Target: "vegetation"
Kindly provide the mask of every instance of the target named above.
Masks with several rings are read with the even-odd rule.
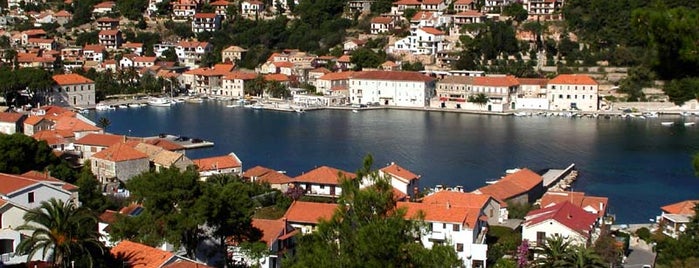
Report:
[[[32,170],[43,171],[50,171],[54,177],[72,183],[75,179],[75,174],[68,164],[56,156],[46,142],[36,140],[31,137],[21,134],[5,135],[7,134],[0,134],[0,172],[4,173],[21,174]]]
[[[506,255],[514,256],[516,252],[517,248],[521,241],[521,232],[513,230],[509,228],[501,226],[490,226],[487,234],[486,241],[488,245],[487,258],[488,262],[487,266],[496,265],[501,262],[500,260]],[[508,264],[502,263],[499,266],[507,265]]]
[[[534,265],[537,267],[569,267],[592,268],[601,268],[608,267],[594,250],[586,247],[577,245],[573,246],[561,236],[556,236],[552,237],[548,237],[543,245],[534,249],[534,253],[540,256],[534,259]]]

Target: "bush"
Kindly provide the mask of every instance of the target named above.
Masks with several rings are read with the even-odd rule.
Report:
[[[647,242],[650,242],[651,234],[650,230],[648,228],[644,227],[640,228],[641,229],[636,230],[635,234],[641,239]]]

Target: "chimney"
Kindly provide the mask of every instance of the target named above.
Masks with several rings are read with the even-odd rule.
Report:
[[[599,202],[599,210],[602,211],[604,210],[604,206],[603,202]]]
[[[282,218],[283,224],[283,235],[286,235],[287,233],[287,218],[285,217]]]
[[[450,202],[448,200],[446,203],[446,208],[449,209],[451,208]]]
[[[125,144],[127,139],[126,135],[123,135],[123,141]]]

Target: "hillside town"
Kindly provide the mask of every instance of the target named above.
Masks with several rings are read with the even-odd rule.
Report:
[[[0,267],[69,267],[89,267],[78,256],[94,255],[84,247],[61,246],[71,239],[53,237],[38,226],[37,215],[57,207],[71,212],[86,208],[97,216],[94,223],[69,227],[93,234],[104,258],[116,261],[99,267],[227,267],[231,264],[254,267],[302,267],[316,234],[350,222],[350,215],[370,206],[371,215],[396,216],[418,230],[400,235],[419,247],[401,248],[401,253],[446,248],[458,262],[433,264],[424,267],[565,267],[561,262],[546,266],[544,250],[556,243],[584,252],[608,252],[589,267],[619,267],[627,263],[651,268],[657,253],[645,232],[679,241],[696,228],[696,199],[659,207],[655,223],[635,228],[615,224],[608,198],[570,190],[576,173],[571,167],[556,174],[540,174],[525,167],[507,172],[499,179],[474,190],[455,185],[420,186],[421,176],[396,163],[357,173],[323,165],[299,174],[289,174],[271,167],[245,167],[235,152],[191,160],[186,153],[203,142],[167,136],[141,137],[106,132],[107,123],[90,121],[79,112],[85,109],[110,109],[110,101],[125,105],[144,103],[164,106],[178,99],[195,102],[211,98],[278,109],[282,103],[291,111],[337,107],[358,108],[385,107],[502,113],[554,111],[594,114],[617,111],[616,100],[634,95],[618,91],[620,81],[630,76],[628,68],[605,60],[575,59],[572,54],[587,50],[574,33],[564,32],[556,25],[564,19],[561,9],[567,1],[375,0],[349,0],[338,7],[326,5],[357,26],[324,25],[325,11],[304,13],[317,7],[316,1],[196,0],[100,1],[76,0],[54,1],[7,0],[0,17],[0,66],[4,104],[0,113],[0,135],[4,140],[29,138],[76,172],[72,178],[58,178],[60,169],[48,165],[28,170],[3,163],[0,179]],[[473,57],[467,46],[500,23],[519,24],[508,32],[512,40],[490,40],[498,45],[511,42],[514,47]],[[352,206],[363,193],[376,193],[391,207],[382,215],[373,204]],[[313,37],[315,28],[336,29],[342,34],[320,36],[309,45],[297,32],[281,32],[271,26],[289,27]],[[161,177],[173,181],[193,175],[192,184],[168,185],[151,192],[141,190]],[[674,107],[666,93],[643,83],[643,97]],[[246,204],[210,201],[204,193],[226,197],[241,193],[246,188]],[[234,226],[231,216],[210,215],[240,208],[250,209],[245,222]],[[231,35],[261,25],[270,29],[240,37]],[[646,252],[654,258],[635,263],[630,253]],[[92,199],[113,202],[91,207]],[[171,226],[189,225],[173,235]],[[341,248],[345,242],[338,238],[329,243]],[[295,19],[322,21],[296,25]],[[262,39],[260,44],[243,43],[254,37]],[[203,206],[207,212],[185,214]],[[573,47],[566,56],[561,43]],[[198,189],[198,193],[182,194],[188,189]],[[550,39],[556,49],[546,48]],[[193,232],[198,240],[188,241]]]

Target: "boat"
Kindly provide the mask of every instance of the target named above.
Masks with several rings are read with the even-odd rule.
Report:
[[[185,102],[190,103],[203,103],[203,99],[201,98],[188,98],[190,99],[186,99]]]
[[[656,118],[658,117],[658,113],[656,112],[643,112],[645,113],[641,114],[647,118]]]
[[[105,104],[101,103],[100,103],[96,105],[95,109],[99,111],[107,110],[111,110],[115,109],[115,108]]]
[[[294,108],[293,110],[298,113],[303,113],[305,112],[303,108]]]
[[[669,121],[668,121],[661,122],[661,125],[664,126],[671,126],[675,123],[670,121]]]
[[[168,107],[172,105],[172,102],[169,100],[165,98],[151,98],[150,100],[149,98],[148,104],[151,106],[164,107]]]
[[[358,113],[358,110],[357,109],[353,109],[352,112],[354,113]]]
[[[684,126],[694,126],[695,124],[695,122],[686,122],[685,121]]]
[[[254,104],[250,106],[250,108],[255,109],[257,110],[265,108],[264,107],[264,106],[258,103],[256,104]]]
[[[512,115],[519,117],[525,116],[529,115],[525,112],[517,112]]]
[[[127,107],[136,108],[141,107],[141,105],[137,103],[131,103],[127,105],[129,106]]]
[[[121,104],[117,106],[120,108],[128,108],[129,106],[125,104]]]
[[[235,108],[241,106],[239,105],[234,104],[230,104],[225,106],[228,108]]]

